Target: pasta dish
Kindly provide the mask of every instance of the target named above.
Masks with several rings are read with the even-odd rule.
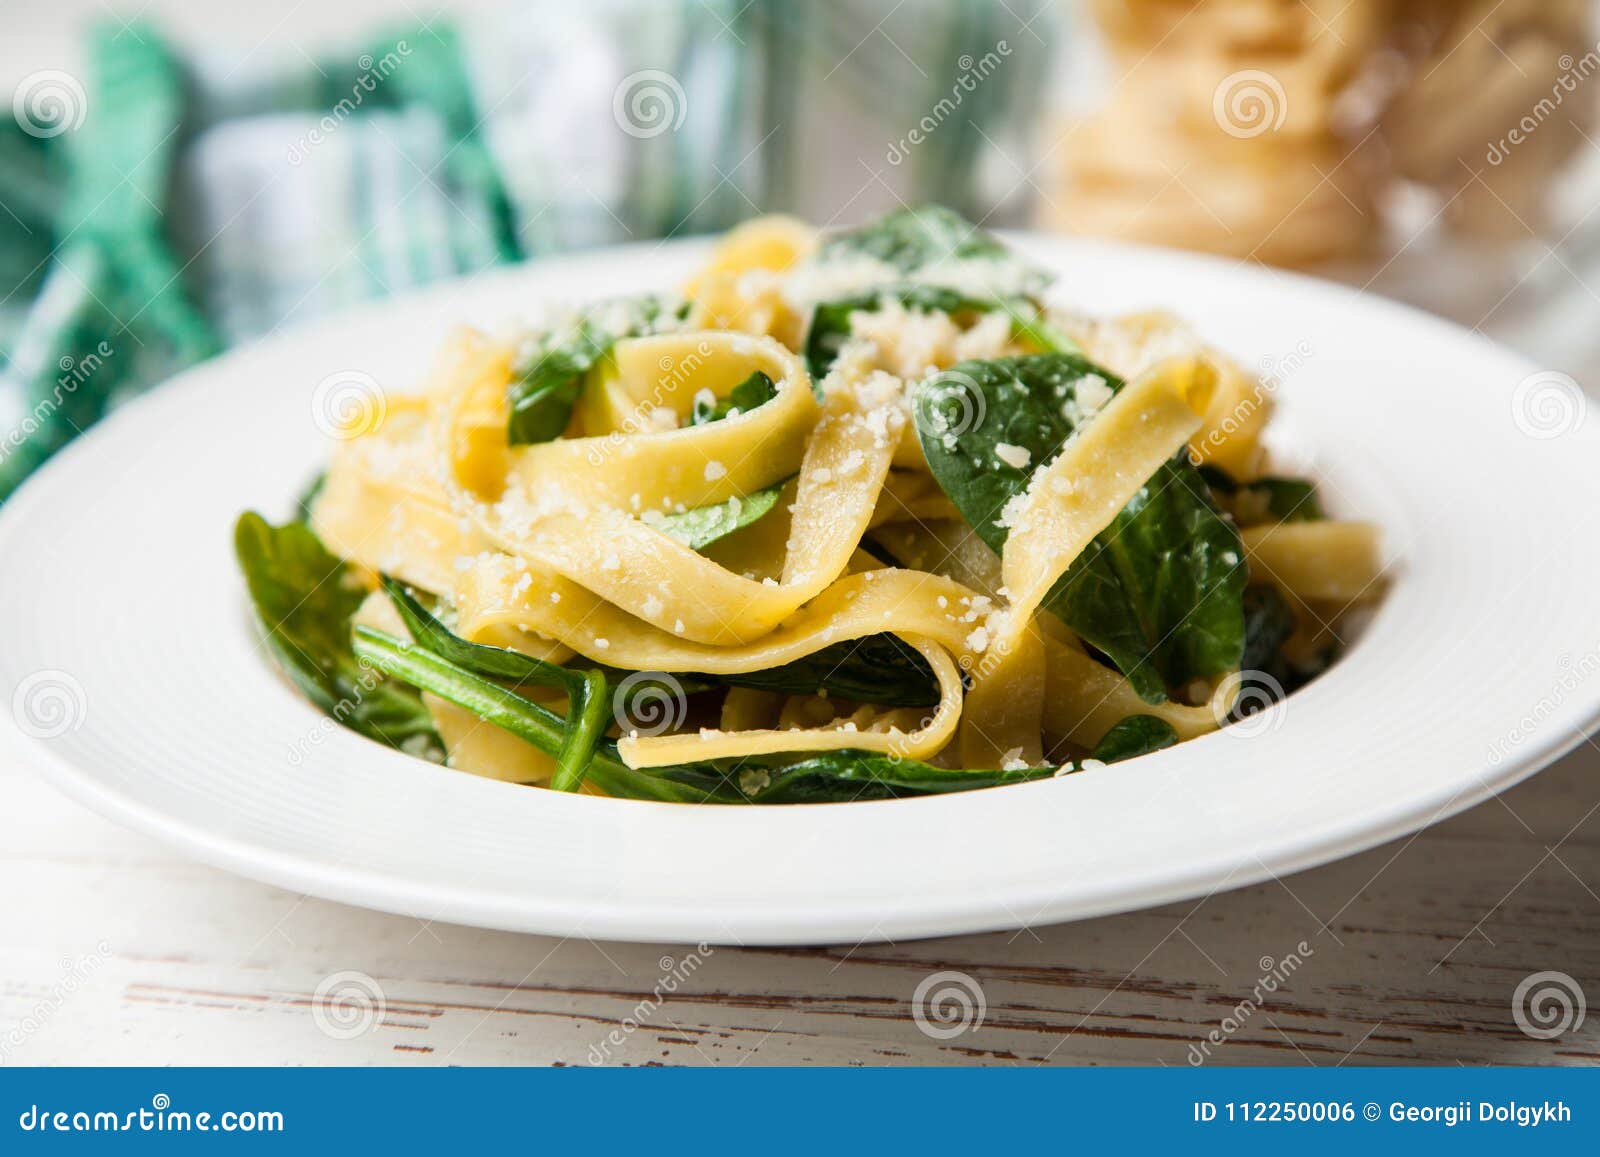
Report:
[[[1044,304],[1051,276],[947,209],[896,212],[854,230],[821,234],[790,218],[758,218],[730,232],[680,293],[627,296],[552,312],[510,337],[464,330],[453,338],[418,394],[364,397],[343,412],[326,472],[283,526],[248,512],[236,526],[236,550],[269,649],[306,697],[341,724],[406,752],[497,780],[618,797],[720,803],[836,802],[945,793],[1090,771],[1202,735],[1268,706],[1321,672],[1336,656],[1341,619],[1380,591],[1382,569],[1375,527],[1327,518],[1311,482],[1271,472],[1261,440],[1272,391],[1165,313],[1098,320]]]

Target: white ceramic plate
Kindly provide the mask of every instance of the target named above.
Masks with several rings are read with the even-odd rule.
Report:
[[[98,811],[184,847],[200,858],[294,890],[431,919],[593,938],[826,943],[921,936],[1070,919],[1169,901],[1307,867],[1409,832],[1483,799],[1568,750],[1599,709],[1600,427],[1566,383],[1475,336],[1389,302],[1305,279],[1193,256],[1027,236],[1012,239],[1063,275],[1056,297],[1100,313],[1170,305],[1243,361],[1281,378],[1277,447],[1316,473],[1334,510],[1381,521],[1394,567],[1388,595],[1358,642],[1330,673],[1250,724],[1104,771],[999,790],[905,801],[793,807],[692,807],[570,796],[475,779],[402,756],[327,723],[278,676],[259,646],[231,554],[231,524],[245,507],[281,518],[328,450],[313,413],[316,386],[330,375],[356,371],[403,390],[417,381],[451,324],[508,320],[539,299],[579,299],[674,284],[705,250],[693,242],[546,261],[384,304],[205,363],[123,410],[68,449],[0,511],[0,696],[4,755],[42,765],[63,788]]]

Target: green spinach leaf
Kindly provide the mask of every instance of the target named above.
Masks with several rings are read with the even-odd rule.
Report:
[[[733,412],[746,413],[771,400],[776,394],[776,388],[771,378],[761,371],[756,371],[743,381],[736,385],[725,398],[713,401],[695,400],[688,425],[695,426],[725,419]]]
[[[569,699],[564,740],[555,754],[556,768],[550,783],[553,790],[575,791],[581,783],[607,726],[612,709],[606,676],[600,671],[564,668],[509,649],[476,644],[459,638],[423,607],[413,593],[388,576],[380,576],[380,583],[417,643],[446,661],[476,675],[515,681],[516,686],[533,685],[564,690]]]
[[[840,751],[742,761],[722,772],[750,802],[769,803],[846,802],[853,800],[936,794],[980,789],[1053,777],[1060,772],[1054,764],[1006,770],[945,769],[924,762],[857,750]],[[1112,764],[1176,745],[1178,737],[1170,725],[1156,717],[1129,716],[1110,728],[1086,758]]]
[[[1182,452],[1164,464],[1056,583],[1044,603],[1086,641],[1109,657],[1147,702],[1162,702],[1169,687],[1238,669],[1244,639],[1242,600],[1246,571],[1239,534],[1213,507],[1201,478]],[[912,408],[919,439],[934,477],[979,536],[999,554],[1009,531],[1003,523],[1006,505],[1025,491],[1034,470],[1052,460],[1067,438],[1122,385],[1120,379],[1076,354],[1059,353],[964,363],[918,385]],[[1026,451],[1024,465],[1012,464]]]
[[[825,375],[848,337],[852,312],[878,310],[885,295],[898,300],[905,308],[965,315],[1004,311],[1012,315],[1014,336],[1043,351],[1076,351],[1076,344],[1048,323],[1038,299],[1053,277],[1027,262],[1001,242],[954,211],[937,205],[893,212],[857,228],[833,235],[824,242],[813,261],[819,267],[865,257],[883,264],[882,284],[815,306],[809,323],[804,353],[814,381]]]
[[[865,799],[937,794],[986,788],[1053,776],[1055,767],[1026,768],[1012,771],[947,769],[916,761],[857,749],[816,753],[776,767],[746,767],[731,777],[745,797],[755,803],[844,802]]]
[[[363,626],[355,628],[354,641],[356,653],[381,670],[426,690],[523,739],[558,760],[571,740],[569,723],[490,678],[453,663],[417,644],[411,644]],[[614,745],[595,734],[594,752],[586,767],[586,778],[606,793],[617,797],[675,802],[739,802],[736,791],[711,783],[711,777],[699,776],[700,784],[676,781],[655,773],[631,770],[621,760]]]
[[[344,562],[329,553],[308,526],[296,521],[275,528],[253,511],[240,516],[235,528],[235,551],[267,643],[282,668],[314,704],[344,726],[389,745],[427,758],[442,759],[442,746],[419,694],[360,661],[352,647],[351,619],[367,595]]]
[[[1217,498],[1220,505],[1243,527],[1273,522],[1319,521],[1325,518],[1314,484],[1308,480],[1281,476],[1266,476],[1241,484],[1219,467],[1207,464],[1199,467],[1200,474]]]
[[[645,297],[600,303],[582,312],[571,325],[544,336],[509,388],[510,415],[507,438],[512,445],[540,443],[556,439],[566,430],[588,374],[621,339],[654,332],[663,322],[682,318],[682,309],[672,309],[660,296]]]
[[[1053,765],[1000,771],[938,768],[922,762],[857,750],[788,754],[647,769],[630,769],[619,757],[614,743],[601,739],[595,744],[586,779],[614,797],[675,802],[787,804],[883,799],[971,790],[1049,777],[1058,773]],[[514,734],[555,757],[571,742],[571,725],[492,678],[426,649],[363,626],[355,629],[355,653],[376,668],[441,697]],[[1122,723],[1091,754],[1107,763],[1157,748],[1159,737],[1151,728],[1140,745],[1129,742]],[[1118,747],[1109,743],[1115,733],[1125,736]]]
[[[1244,672],[1272,670],[1284,643],[1294,631],[1296,624],[1294,613],[1288,603],[1275,587],[1264,585],[1246,587],[1242,600],[1245,619],[1245,640],[1239,667]]]
[[[889,707],[916,707],[936,705],[940,699],[938,683],[930,666],[920,653],[897,636],[885,633],[834,643],[810,655],[773,669],[730,675],[690,675],[692,679],[794,695],[826,694],[843,699]]]
[[[952,209],[929,205],[892,212],[854,229],[835,234],[825,240],[819,249],[817,259],[823,262],[842,257],[867,256],[883,262],[907,273],[935,264],[963,258],[1004,258],[1011,255],[1003,244]]]
[[[577,672],[506,648],[468,642],[456,635],[424,606],[414,591],[387,575],[380,575],[380,585],[393,603],[402,621],[419,645],[475,673],[521,685],[532,685],[572,692],[577,682]]]
[[[772,486],[741,497],[730,498],[727,502],[687,510],[682,513],[647,515],[644,520],[651,527],[696,551],[756,521],[774,508],[787,484],[787,480]]]
[[[325,471],[318,473],[307,485],[296,502],[296,510],[300,521],[309,525],[311,518],[311,509],[325,485],[327,476]]]
[[[1007,312],[1012,320],[1012,337],[1028,343],[1043,352],[1078,352],[1076,342],[1050,325],[1042,309],[1030,298],[973,297],[939,285],[910,285],[819,303],[813,310],[805,342],[804,353],[812,379],[817,382],[828,373],[852,332],[852,315],[858,312],[877,312],[886,298],[898,301],[904,308],[924,312],[941,312],[963,319],[994,312]]]
[[[1176,731],[1165,721],[1150,715],[1127,716],[1111,727],[1095,746],[1088,758],[1110,764],[1144,755],[1173,746],[1179,741]]]
[[[939,311],[953,316],[1002,308],[997,302],[970,298],[952,289],[926,285],[889,288],[818,304],[813,310],[805,342],[804,354],[813,380],[818,382],[828,372],[851,333],[851,316],[857,312],[877,312],[886,296],[897,301],[906,308],[924,312]]]
[[[1338,644],[1334,640],[1313,651],[1297,649],[1293,660],[1284,645],[1298,626],[1296,616],[1287,599],[1274,587],[1263,584],[1247,588],[1244,598],[1247,624],[1246,646],[1241,665],[1241,694],[1235,717],[1258,710],[1297,690],[1326,670],[1337,656]]]

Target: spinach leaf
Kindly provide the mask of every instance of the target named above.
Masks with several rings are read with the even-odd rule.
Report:
[[[1151,753],[1175,745],[1178,741],[1177,734],[1170,724],[1156,717],[1147,715],[1127,716],[1113,725],[1097,743],[1088,758],[1109,764]]]
[[[647,515],[644,520],[651,527],[696,551],[756,521],[774,508],[788,480],[742,497],[730,498],[727,502],[686,510],[681,513]]]
[[[820,752],[777,767],[746,767],[733,777],[740,791],[754,803],[844,802],[863,799],[950,793],[1004,785],[1053,776],[1057,770],[1052,766],[1010,770],[972,770],[939,768],[924,762],[858,750]]]
[[[477,644],[459,638],[429,613],[409,590],[388,576],[380,576],[381,585],[419,645],[474,675],[513,680],[517,686],[532,685],[561,689],[569,696],[565,737],[555,755],[556,769],[550,782],[553,790],[572,791],[578,788],[608,725],[611,709],[607,678],[600,671],[567,669],[508,649]]]
[[[943,286],[925,284],[899,287],[820,303],[813,310],[803,350],[809,372],[816,382],[827,374],[852,332],[851,318],[854,313],[879,311],[885,298],[896,300],[905,308],[925,312],[942,312],[954,317],[979,315],[1002,311],[1011,315],[1013,336],[1044,352],[1078,352],[1076,343],[1050,325],[1040,307],[1030,298],[973,297]]]
[[[380,584],[393,603],[400,617],[418,644],[446,659],[477,674],[513,682],[518,685],[534,685],[571,692],[578,681],[575,671],[505,648],[473,643],[458,637],[424,607],[414,591],[387,575],[380,575]]]
[[[296,510],[300,521],[309,525],[311,517],[311,509],[325,485],[327,476],[325,471],[317,474],[306,487],[296,502]]]
[[[1247,588],[1245,595],[1247,630],[1245,651],[1241,663],[1240,708],[1236,708],[1235,717],[1258,710],[1303,686],[1327,669],[1337,655],[1338,643],[1333,641],[1313,651],[1297,647],[1292,655],[1285,645],[1299,624],[1288,600],[1275,588],[1264,584]]]
[[[661,689],[660,682],[649,680],[636,680],[630,684],[628,678],[640,672],[602,665],[596,665],[595,669],[605,676],[613,690],[614,704],[623,715],[632,718],[642,711],[652,711],[651,700],[659,696]],[[721,677],[681,673],[667,673],[684,696],[699,694],[726,685]]]
[[[738,686],[804,696],[824,692],[842,698],[891,706],[929,706],[940,701],[937,682],[925,659],[917,651],[894,635],[884,634],[834,644],[800,660],[768,670],[733,675],[677,674],[671,676],[685,695],[720,686]],[[568,727],[584,714],[585,705],[605,698],[583,684],[589,674],[597,675],[603,685],[628,672],[576,672],[506,649],[463,641],[424,609],[413,593],[386,576],[381,581],[418,645],[474,674],[521,684],[565,689],[576,705],[569,710]]]
[[[804,354],[813,380],[820,380],[828,372],[851,333],[851,315],[857,312],[877,312],[885,297],[896,300],[904,307],[924,312],[937,311],[952,315],[986,312],[1004,307],[992,299],[978,300],[941,286],[922,285],[887,288],[818,304],[813,310],[805,342]]]
[[[240,516],[235,528],[235,551],[268,645],[283,669],[312,702],[339,723],[373,739],[436,760],[444,750],[418,692],[392,680],[359,660],[351,645],[351,619],[367,595],[345,563],[328,552],[308,526],[296,521],[275,528],[253,511]]]
[[[804,353],[815,381],[826,374],[850,333],[850,314],[879,309],[884,296],[896,299],[907,308],[955,315],[1004,311],[1012,315],[1014,336],[1041,351],[1077,351],[1076,343],[1048,323],[1037,298],[1053,277],[1026,262],[1001,242],[949,208],[926,206],[890,213],[858,228],[828,237],[813,260],[819,266],[860,258],[875,259],[885,267],[882,285],[840,299],[817,304],[810,319]]]
[[[600,303],[582,312],[570,326],[545,336],[509,388],[510,414],[507,437],[511,445],[539,443],[556,439],[566,430],[588,374],[621,339],[653,332],[663,321],[679,318],[682,310],[670,310],[659,296]]]
[[[630,769],[621,759],[613,742],[597,740],[586,779],[613,797],[675,802],[784,804],[894,798],[991,787],[1053,776],[1058,770],[1052,766],[997,771],[938,768],[922,762],[857,750],[788,754],[647,769]],[[353,635],[356,653],[373,667],[425,689],[514,734],[555,757],[571,742],[571,727],[559,717],[491,678],[424,648],[361,625]],[[1157,748],[1152,738],[1137,752],[1129,742],[1114,750],[1108,743],[1110,732],[1093,754],[1107,763]]]
[[[870,256],[909,274],[929,265],[961,258],[1002,258],[1010,255],[1003,244],[951,209],[939,206],[923,206],[892,212],[855,229],[836,234],[826,239],[818,250],[817,259],[823,262],[841,257]]]
[[[1217,497],[1220,505],[1231,514],[1240,526],[1251,526],[1271,522],[1319,521],[1325,517],[1313,483],[1308,480],[1281,476],[1266,476],[1245,483],[1238,482],[1221,468],[1208,464],[1199,467],[1200,474]]]
[[[704,402],[697,399],[692,408],[689,425],[696,426],[724,419],[736,410],[740,413],[746,413],[775,398],[776,388],[770,377],[761,371],[757,371],[735,386],[725,398],[719,400]]]
[[[1057,353],[1082,354],[1082,349],[1075,340],[1052,325],[1041,308],[1026,312],[1013,307],[1008,307],[1012,315],[1012,337],[1031,345],[1036,353]]]
[[[363,626],[355,628],[354,643],[356,653],[380,670],[418,686],[523,739],[558,760],[571,739],[568,725],[558,716],[487,677],[475,673],[416,644],[411,644]],[[739,802],[737,792],[714,784],[708,776],[685,777],[696,782],[679,782],[657,774],[628,768],[617,755],[615,745],[595,735],[594,749],[585,777],[610,796],[677,802]]]
[[[1264,585],[1247,587],[1243,597],[1246,627],[1245,644],[1240,663],[1239,697],[1230,717],[1231,722],[1268,706],[1303,682],[1282,652],[1283,645],[1296,628],[1295,614],[1287,601],[1274,587]]]
[[[1280,648],[1293,632],[1296,625],[1294,613],[1286,600],[1273,586],[1260,585],[1247,587],[1242,600],[1245,619],[1245,641],[1240,662],[1241,672],[1270,671],[1277,660]]]
[[[671,677],[685,695],[731,686],[795,695],[824,695],[887,707],[916,707],[937,705],[941,697],[933,671],[921,654],[895,635],[886,633],[834,643],[812,654],[777,667],[747,673],[717,674],[694,672],[672,672]],[[632,671],[603,668],[614,684],[623,685]],[[649,695],[650,683],[642,683],[634,689]],[[633,690],[624,709],[631,711]]]
[[[777,667],[745,673],[715,674],[696,672],[671,672],[670,677],[685,696],[720,688],[739,687],[802,696],[819,694],[886,707],[918,707],[935,705],[941,700],[937,680],[923,656],[895,635],[886,633],[834,643],[812,654]],[[602,671],[620,692],[632,671],[601,667]],[[630,687],[623,710],[632,712],[634,694],[651,694],[651,683],[645,682]]]
[[[1059,770],[1053,765],[1004,770],[945,769],[919,761],[857,750],[840,751],[743,761],[724,773],[752,803],[845,802],[858,799],[887,798],[966,791],[1054,777]],[[1129,716],[1111,727],[1086,758],[1111,764],[1170,747],[1178,742],[1177,734],[1166,722],[1154,716]]]
[[[999,554],[1009,533],[999,520],[1007,503],[1025,490],[1033,471],[1046,464],[1075,430],[1081,417],[1078,389],[1092,378],[1104,398],[1122,385],[1121,380],[1073,353],[963,363],[914,386],[912,411],[917,434],[935,479],[983,541]],[[996,455],[1000,444],[1028,450],[1027,464],[1020,469]]]
[[[1204,482],[1182,452],[1164,464],[1059,579],[1043,604],[1115,664],[1146,702],[1162,702],[1168,688],[1237,669],[1244,641],[1242,594],[1247,576],[1239,534],[1211,505]],[[935,479],[981,538],[999,554],[1009,532],[1002,522],[1005,505],[1025,491],[1034,471],[1054,457],[1065,441],[1123,382],[1079,355],[1058,353],[963,363],[916,386],[912,407],[920,443]],[[1023,467],[1014,466],[1018,448],[1028,453]]]
[[[1088,641],[1108,655],[1147,702],[1159,702],[1165,689],[1238,669],[1244,640],[1242,595],[1248,575],[1237,530],[1213,508],[1193,467],[1181,453],[1162,467],[1053,587],[1048,604]]]
[[[730,675],[693,675],[689,678],[794,695],[812,695],[821,692],[844,699],[889,707],[916,707],[936,705],[940,699],[938,683],[930,666],[920,653],[897,636],[887,633],[834,643],[810,655],[773,669]]]

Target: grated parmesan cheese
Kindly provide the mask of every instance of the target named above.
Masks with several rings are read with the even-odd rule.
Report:
[[[1006,465],[1018,470],[1026,469],[1031,461],[1031,453],[1027,448],[1003,442],[995,444],[995,456]]]

